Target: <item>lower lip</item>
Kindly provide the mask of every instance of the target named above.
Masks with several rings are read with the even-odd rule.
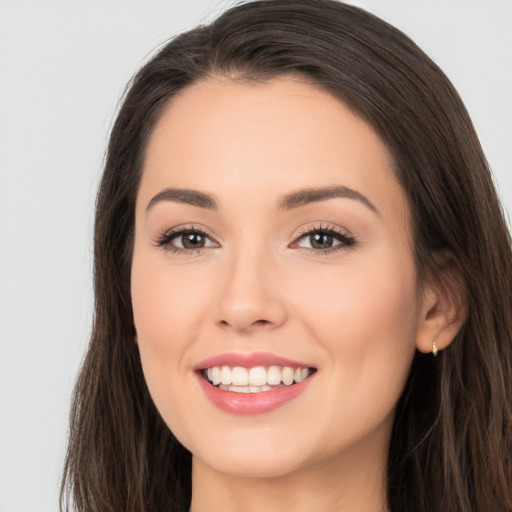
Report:
[[[205,394],[212,403],[219,408],[229,413],[250,415],[251,414],[260,414],[271,411],[283,405],[297,397],[305,391],[310,382],[313,375],[301,382],[287,387],[277,388],[273,390],[256,393],[241,393],[226,391],[220,389],[212,385],[201,376],[198,375],[199,382]]]

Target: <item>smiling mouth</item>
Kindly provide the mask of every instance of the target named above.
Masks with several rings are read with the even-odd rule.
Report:
[[[225,365],[223,366],[214,366],[200,370],[200,373],[208,383],[215,387],[224,391],[228,391],[238,393],[257,393],[270,391],[281,388],[292,386],[305,380],[313,374],[317,370],[314,368],[307,368],[284,366],[258,366],[247,368],[238,366],[232,367]]]

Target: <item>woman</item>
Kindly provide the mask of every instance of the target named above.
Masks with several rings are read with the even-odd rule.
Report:
[[[402,33],[360,9],[327,0],[274,0],[244,4],[229,10],[212,23],[176,37],[141,69],[131,84],[111,134],[106,165],[98,197],[95,232],[95,322],[90,346],[76,388],[63,487],[80,511],[219,510],[330,510],[449,511],[512,510],[511,303],[512,257],[509,237],[483,153],[461,100],[443,73]]]

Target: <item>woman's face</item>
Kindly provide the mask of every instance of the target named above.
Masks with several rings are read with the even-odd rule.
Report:
[[[393,172],[391,155],[373,129],[332,96],[296,79],[283,77],[260,84],[209,78],[186,89],[169,104],[150,139],[138,195],[131,285],[135,327],[144,373],[153,400],[169,428],[199,462],[221,472],[240,475],[277,476],[330,461],[385,459],[395,407],[409,371],[422,318],[422,303],[415,273],[407,200]]]

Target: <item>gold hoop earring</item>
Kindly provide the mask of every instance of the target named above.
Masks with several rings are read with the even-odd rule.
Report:
[[[433,356],[436,357],[438,353],[438,348],[436,342],[436,340],[433,340],[432,351]]]

